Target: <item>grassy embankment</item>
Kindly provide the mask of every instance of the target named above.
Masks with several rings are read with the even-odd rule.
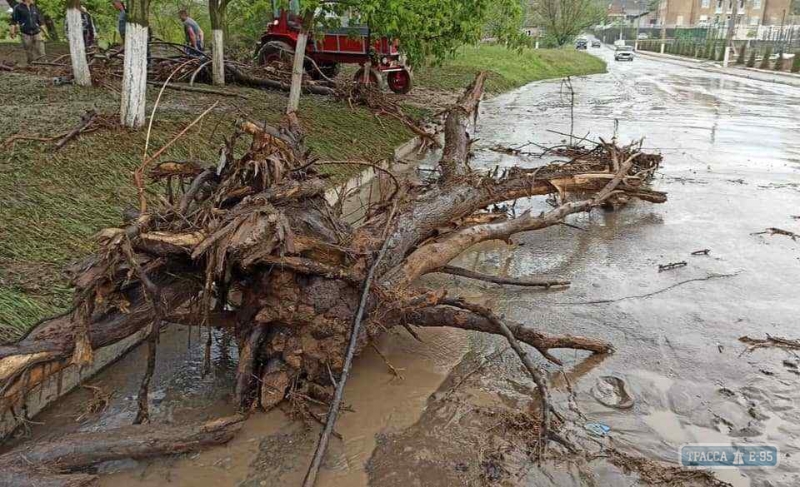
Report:
[[[439,66],[432,66],[419,69],[415,72],[415,82],[424,87],[446,90],[456,90],[470,83],[478,71],[487,70],[491,72],[487,82],[487,90],[494,93],[504,92],[538,80],[602,73],[606,71],[606,63],[599,58],[573,49],[525,49],[520,52],[512,51],[497,45],[481,45],[476,47],[469,46],[460,49],[455,57],[444,62]]]
[[[62,269],[93,250],[92,235],[101,228],[120,224],[122,210],[136,202],[130,173],[140,163],[146,133],[113,129],[85,135],[53,154],[49,144],[21,141],[12,148],[0,149],[0,342],[17,337],[35,321],[70,307],[71,293]],[[216,161],[219,148],[238,117],[279,122],[286,99],[283,94],[229,86],[244,98],[231,98],[165,91],[150,141],[151,154],[216,100],[221,105],[164,154],[162,160]],[[5,102],[0,107],[0,140],[14,133],[53,135],[72,129],[86,110],[93,108],[104,114],[118,111],[118,95],[102,89],[83,89],[71,86],[53,87],[48,78],[22,73],[4,73],[0,75],[0,89]],[[527,51],[520,54],[493,46],[465,49],[441,67],[420,69],[417,79],[419,86],[456,91],[469,83],[479,68],[494,71],[488,89],[498,92],[539,79],[604,71],[602,62],[588,55],[566,51]],[[385,117],[379,124],[371,112],[320,97],[307,96],[302,99],[301,120],[307,132],[307,144],[320,157],[340,160],[348,158],[374,160],[389,157],[394,147],[411,137],[411,133],[396,120]],[[17,45],[0,44],[0,60],[16,56]],[[152,102],[158,90],[151,89],[148,95]],[[344,178],[349,173],[343,172],[334,176]]]

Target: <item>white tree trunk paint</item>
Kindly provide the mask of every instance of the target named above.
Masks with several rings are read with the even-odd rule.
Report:
[[[662,42],[660,48],[660,54],[664,54],[665,52],[665,44],[666,43]]]
[[[225,84],[224,65],[224,37],[222,29],[213,29],[212,32],[213,37],[212,70],[213,84],[221,86]]]
[[[87,62],[83,34],[81,14],[80,10],[76,8],[68,8],[66,13],[67,29],[73,75],[75,84],[81,86],[92,86],[91,76]]]
[[[295,49],[291,83],[289,98],[287,109],[287,113],[296,112],[299,107],[299,103],[302,86],[302,79],[304,71],[303,67],[304,63],[306,45],[308,36],[306,31],[301,30],[298,37]]]
[[[728,67],[730,59],[731,50],[730,46],[726,46],[724,52],[723,67],[726,68]]]
[[[147,63],[148,27],[128,22],[126,26],[125,48],[121,103],[121,122],[125,127],[138,128],[143,127],[145,120],[146,90],[147,84]]]

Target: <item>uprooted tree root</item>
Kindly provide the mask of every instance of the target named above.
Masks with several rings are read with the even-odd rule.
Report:
[[[273,408],[291,393],[314,391],[314,400],[330,402],[334,383],[340,383],[355,315],[363,309],[363,325],[354,342],[356,354],[375,337],[393,326],[414,327],[444,326],[504,335],[519,355],[542,393],[542,447],[550,440],[546,384],[520,343],[533,347],[551,362],[559,363],[551,349],[568,348],[606,354],[613,349],[610,343],[579,336],[553,336],[529,326],[507,322],[490,310],[418,285],[418,277],[446,269],[454,258],[475,244],[561,224],[567,215],[590,211],[611,201],[635,198],[656,203],[666,202],[666,194],[646,188],[661,159],[641,152],[641,143],[620,147],[606,143],[589,157],[532,169],[515,168],[483,174],[470,169],[468,124],[479,106],[485,78],[482,72],[446,115],[444,147],[439,179],[420,185],[405,184],[393,176],[395,189],[370,202],[359,225],[347,224],[338,205],[325,200],[326,180],[318,169],[321,164],[307,151],[296,119],[291,114],[279,128],[246,122],[240,123],[220,161],[206,167],[169,163],[139,168],[137,182],[148,174],[153,180],[181,182],[165,186],[186,190],[168,192],[158,206],[149,208],[143,196],[137,218],[126,228],[108,228],[98,233],[99,251],[76,270],[74,312],[42,323],[17,344],[0,347],[1,405],[4,411],[17,407],[25,392],[37,384],[25,372],[42,362],[89,364],[96,349],[148,329],[148,360],[139,395],[137,422],[148,422],[148,387],[153,375],[159,330],[174,321],[230,330],[237,339],[239,354],[234,399],[243,411]],[[503,202],[537,196],[553,196],[558,203],[548,213],[487,216],[486,209]],[[251,137],[250,148],[242,155],[233,154],[233,139]],[[210,363],[211,332],[206,347],[206,365]],[[99,460],[87,451],[85,465]]]

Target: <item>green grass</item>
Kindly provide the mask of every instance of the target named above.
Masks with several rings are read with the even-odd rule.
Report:
[[[101,228],[120,225],[123,208],[135,205],[135,192],[131,177],[133,170],[140,164],[145,140],[145,130],[133,132],[116,127],[81,136],[54,154],[49,143],[19,141],[10,149],[0,148],[0,329],[0,343],[15,338],[36,321],[70,307],[71,293],[63,268],[94,251],[93,235]],[[166,91],[154,125],[150,143],[150,154],[163,145],[213,102],[219,101],[220,105],[165,153],[161,160],[194,160],[212,164],[217,160],[219,149],[238,117],[275,123],[281,119],[286,100],[284,94],[230,87],[248,98],[231,98]],[[17,133],[47,136],[65,132],[77,124],[84,111],[93,108],[106,115],[118,112],[118,97],[105,89],[87,89],[71,86],[53,87],[48,79],[24,73],[6,73],[0,79],[0,91],[5,95],[0,110],[0,144],[9,135]],[[378,124],[372,112],[322,97],[304,96],[301,102],[301,122],[306,130],[308,147],[323,159],[352,159],[375,160],[392,156],[394,148],[414,135],[398,121],[385,117]],[[342,180],[360,171],[356,166],[326,166],[331,172],[332,180]],[[147,93],[151,101],[155,99],[156,89]]]
[[[606,68],[605,62],[594,56],[572,49],[538,49],[511,50],[498,45],[482,44],[462,48],[451,58],[445,61],[439,66],[429,66],[420,68],[415,71],[415,81],[418,86],[451,91],[461,89],[472,81],[476,73],[482,70],[490,70],[491,74],[487,82],[487,90],[496,93],[507,91],[537,80],[570,76],[578,76],[605,72]]]

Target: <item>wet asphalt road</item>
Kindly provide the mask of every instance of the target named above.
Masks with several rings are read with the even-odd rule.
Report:
[[[608,74],[571,80],[575,91],[574,134],[610,139],[617,123],[619,142],[645,137],[645,147],[664,154],[664,161],[653,187],[669,193],[669,201],[661,206],[640,202],[613,213],[598,211],[568,220],[586,231],[558,227],[515,237],[516,247],[489,243],[461,257],[461,264],[486,272],[516,276],[545,274],[569,277],[574,285],[566,291],[537,293],[525,290],[486,288],[486,297],[512,318],[552,332],[581,334],[609,339],[618,352],[599,364],[581,363],[582,353],[562,353],[568,370],[579,371],[573,381],[581,408],[589,419],[609,424],[616,444],[650,457],[677,463],[679,445],[690,442],[742,442],[778,444],[782,452],[779,468],[719,471],[719,477],[738,485],[800,485],[800,383],[794,353],[764,349],[741,355],[745,347],[737,338],[746,335],[763,339],[767,334],[800,339],[800,242],[784,236],[751,235],[772,226],[800,233],[800,198],[800,88],[711,73],[640,56],[633,63],[614,62],[610,48],[590,49],[608,62]],[[476,134],[476,167],[542,164],[541,159],[507,156],[487,149],[495,145],[518,146],[533,141],[550,146],[564,142],[565,137],[547,131],[570,132],[570,95],[559,81],[532,84],[484,103]],[[631,410],[620,411],[602,406],[588,393],[598,377],[610,374],[625,379],[637,402]],[[687,267],[659,273],[658,264],[687,260]],[[710,248],[710,256],[690,256],[693,251]],[[598,304],[580,304],[599,300],[612,301]],[[541,201],[532,206],[546,209]]]

